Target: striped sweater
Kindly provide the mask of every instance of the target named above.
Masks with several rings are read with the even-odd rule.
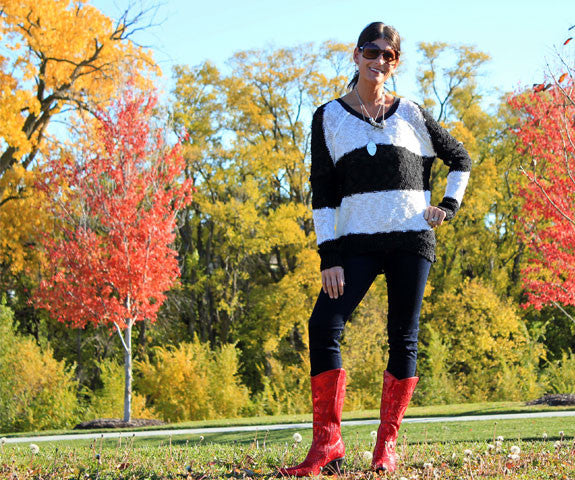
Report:
[[[342,255],[349,253],[402,250],[414,252],[435,263],[435,234],[424,218],[424,211],[430,204],[430,173],[432,164],[437,156],[449,167],[446,190],[442,201],[438,206],[446,212],[446,220],[450,220],[460,207],[471,169],[471,159],[461,143],[456,140],[424,110],[412,101],[397,98],[385,115],[385,126],[383,130],[374,127],[355,110],[339,98],[318,107],[313,116],[311,138],[311,170],[309,179],[311,184],[313,217],[322,270],[342,264]],[[372,157],[366,147],[371,141],[376,144],[376,151]]]

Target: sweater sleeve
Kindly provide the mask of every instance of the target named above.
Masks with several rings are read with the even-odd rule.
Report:
[[[446,212],[446,220],[451,220],[459,210],[469,178],[471,169],[471,159],[461,142],[458,141],[444,128],[424,109],[419,107],[424,118],[426,126],[430,136],[432,144],[437,156],[449,167],[449,172],[447,178],[447,184],[443,199],[437,206]]]
[[[335,238],[336,215],[336,209],[341,202],[335,166],[326,142],[324,127],[324,113],[325,105],[321,105],[313,115],[311,133],[311,171],[309,179],[311,184],[313,220],[317,239],[318,251],[321,259],[320,270],[343,265],[339,249],[339,243]]]

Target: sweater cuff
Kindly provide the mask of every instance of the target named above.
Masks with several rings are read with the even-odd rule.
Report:
[[[320,271],[337,266],[343,266],[343,263],[339,248],[338,242],[335,240],[332,240],[322,243],[318,250],[321,259],[320,266]]]
[[[442,209],[446,214],[445,220],[448,221],[452,219],[455,215],[459,209],[459,202],[453,198],[449,197],[444,197],[442,201],[438,204],[438,208]]]

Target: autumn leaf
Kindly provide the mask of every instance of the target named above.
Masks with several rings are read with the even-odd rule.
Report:
[[[572,39],[572,37],[569,38],[565,41],[563,45],[567,45]]]
[[[565,73],[564,73],[559,77],[558,82],[561,83],[567,78],[568,74],[566,71]]]
[[[545,88],[545,84],[541,83],[542,84],[534,84],[533,87],[533,91],[536,92],[540,92],[544,90]]]

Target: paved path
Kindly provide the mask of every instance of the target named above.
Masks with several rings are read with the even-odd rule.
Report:
[[[215,427],[207,428],[197,428],[170,430],[155,430],[128,432],[85,433],[28,437],[6,438],[5,443],[11,443],[38,442],[104,438],[133,437],[145,437],[185,435],[200,435],[214,433],[245,432],[292,429],[305,429],[312,428],[312,423],[297,423],[292,424],[281,424],[250,426]],[[519,413],[513,414],[470,415],[466,416],[434,417],[404,418],[403,423],[421,423],[454,422],[493,420],[520,419],[556,417],[575,417],[575,411],[555,411],[553,412]],[[350,421],[342,421],[342,426],[349,426],[378,424],[380,420],[354,420]]]

